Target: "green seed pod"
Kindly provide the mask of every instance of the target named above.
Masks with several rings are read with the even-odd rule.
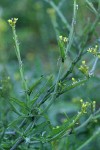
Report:
[[[65,45],[64,41],[63,41],[59,39],[58,42],[59,47],[60,51],[60,54],[61,58],[63,64],[64,62],[66,57],[65,52]]]

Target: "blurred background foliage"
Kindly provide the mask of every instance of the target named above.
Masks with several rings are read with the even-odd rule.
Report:
[[[14,17],[18,18],[17,26],[16,28],[19,41],[22,59],[24,67],[25,76],[29,85],[42,75],[46,78],[51,74],[53,74],[53,79],[58,69],[57,67],[59,55],[59,50],[54,29],[48,13],[48,8],[52,8],[49,4],[42,0],[23,0],[25,1],[17,0],[18,1],[10,0],[0,0],[0,80],[1,78],[0,86],[3,85],[5,90],[1,92],[0,105],[0,119],[4,123],[9,122],[12,118],[16,117],[10,109],[9,103],[7,102],[9,94],[14,96],[19,94],[19,96],[23,94],[20,85],[20,78],[17,60],[14,48],[14,45],[11,28],[9,26],[7,20]],[[97,106],[99,109],[100,103],[100,90],[99,92],[100,84],[100,61],[98,61],[97,70],[96,68],[95,76],[91,79],[84,85],[73,90],[62,96],[60,96],[58,101],[53,104],[48,113],[51,120],[52,124],[56,125],[61,123],[65,117],[64,112],[71,116],[78,111],[79,107],[79,102],[80,98],[90,101],[97,100]],[[88,6],[84,0],[80,0],[78,3],[78,8],[77,17],[75,25],[75,32],[78,38],[80,38],[83,31],[88,23],[89,27],[90,27],[94,20],[95,16]],[[55,4],[61,6],[61,10],[68,21],[71,25],[72,18],[73,0],[65,0],[63,5],[59,5],[61,0],[54,0]],[[60,33],[65,36],[68,36],[69,33],[65,26],[57,15],[57,19]],[[88,42],[86,48],[92,45],[96,40],[99,35],[100,37],[100,23],[96,28],[96,32]],[[96,58],[88,54],[83,57],[91,68],[95,59]],[[81,78],[82,76],[75,67],[74,71],[73,76],[77,78]],[[93,129],[92,126],[90,130],[89,128],[87,134],[83,134],[82,140],[88,134],[88,138]],[[78,54],[77,49],[72,48],[73,58]],[[70,63],[69,58],[65,66],[65,70],[69,67]],[[97,1],[98,0],[94,0],[93,3],[96,9],[98,8]],[[68,143],[70,146],[70,141],[68,138]],[[71,142],[74,143],[74,140]],[[87,133],[87,129],[85,129]]]

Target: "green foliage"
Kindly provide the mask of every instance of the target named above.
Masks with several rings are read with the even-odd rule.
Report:
[[[1,59],[0,72],[0,150],[13,150],[17,149],[22,150],[46,150],[82,150],[84,149],[89,150],[95,149],[96,144],[96,150],[100,148],[99,139],[100,141],[100,127],[99,123],[100,119],[100,112],[99,103],[100,95],[99,88],[100,72],[99,67],[100,63],[99,59],[100,53],[100,36],[98,33],[99,29],[100,11],[100,1],[79,1],[51,0],[23,2],[18,0],[17,2],[12,1],[8,2],[2,1],[1,4],[3,8],[5,7],[4,18],[2,16],[0,28],[2,40],[0,42],[1,47],[0,51],[1,55],[0,57],[5,56]],[[8,18],[11,15],[19,18],[12,18],[8,20],[13,34],[13,43],[12,40],[11,35],[7,25],[4,20]],[[7,58],[7,50],[11,47],[9,58]],[[13,49],[11,45],[15,45],[15,54],[13,53]],[[8,5],[12,9],[8,11]],[[29,38],[26,42],[25,38]],[[22,43],[19,45],[19,40]],[[66,9],[67,6],[70,9]],[[17,36],[17,32],[18,30],[18,38]],[[24,47],[26,51],[23,51]],[[15,57],[15,56],[17,57],[17,62]]]

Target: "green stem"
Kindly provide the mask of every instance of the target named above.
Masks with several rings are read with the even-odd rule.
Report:
[[[90,115],[90,117],[78,127],[77,128],[76,127],[74,131],[76,132],[81,129],[85,126],[93,119],[93,115]]]
[[[71,125],[67,126],[63,129],[62,128],[62,132],[61,130],[60,132],[58,128],[58,133],[56,134],[52,137],[47,140],[47,141],[51,142],[50,141],[58,139],[62,137],[65,133],[67,131],[70,129],[72,129],[75,125],[76,123],[80,118],[83,114],[84,113],[80,112],[79,113],[76,117],[70,124]]]
[[[19,45],[16,33],[15,26],[12,26],[13,35],[14,43],[15,41],[15,46],[16,50],[15,48],[17,57],[19,64],[19,68],[22,81],[22,85],[24,86],[24,90],[27,91],[28,90],[26,82],[24,78],[23,68],[22,63],[22,62],[21,58],[20,53]],[[29,102],[29,97],[27,93],[26,94],[27,99]]]
[[[80,130],[84,127],[87,126],[88,123],[95,120],[96,119],[100,118],[100,115],[97,114],[100,113],[100,109],[98,109],[95,113],[90,115],[88,119],[85,121],[79,126],[74,129],[75,133],[76,132]]]
[[[62,67],[62,62],[60,65],[58,74],[57,79],[55,84],[54,93],[53,91],[52,96],[49,104],[46,108],[41,114],[42,114],[47,111],[55,100],[56,99],[56,95],[58,87],[58,83],[60,78]]]
[[[74,0],[74,9],[73,7],[74,11],[73,9],[73,15],[71,28],[70,33],[68,38],[69,42],[67,45],[66,50],[66,55],[67,53],[70,49],[73,42],[74,34],[74,28],[76,20],[76,0]]]
[[[63,5],[66,0],[61,0],[60,2],[59,0],[58,8],[60,9]]]
[[[57,13],[59,17],[60,17],[62,21],[66,26],[69,31],[70,31],[70,26],[66,19],[62,13],[52,0],[51,1],[47,0],[43,0],[49,3],[54,9],[54,11],[55,9]]]
[[[83,50],[84,49],[80,50],[80,51],[78,55],[77,57],[76,55],[76,57],[73,61],[67,72],[65,73],[61,79],[59,79],[59,82],[64,82],[66,79],[72,72],[75,66],[81,58],[83,53],[82,54]],[[54,90],[55,84],[51,86],[45,95],[40,102],[39,105],[40,107],[44,102],[45,104],[45,102],[50,96],[50,95]]]
[[[99,119],[100,118],[100,114],[93,117],[95,118],[92,119],[96,120],[94,119]]]
[[[98,137],[99,137],[100,133],[100,127],[87,141],[78,148],[76,149],[79,150],[85,149],[85,145],[86,146],[93,140]]]
[[[20,144],[24,142],[24,139],[21,137],[20,137],[10,150],[16,150],[16,149]]]
[[[98,13],[92,3],[92,2],[87,1],[89,0],[85,0],[88,5],[94,13],[96,15],[98,15]]]
[[[72,89],[85,83],[85,81],[86,83],[89,78],[85,78],[79,81],[74,84],[68,85],[67,88],[66,86],[64,90],[58,93],[57,97],[62,94]]]
[[[19,145],[25,141],[25,140],[24,136],[21,137],[19,137],[17,141],[16,143],[15,141],[15,143],[10,150],[16,150],[16,149]],[[33,127],[34,125],[34,121],[32,121],[27,127],[25,131],[24,130],[24,135],[29,131],[29,129]]]

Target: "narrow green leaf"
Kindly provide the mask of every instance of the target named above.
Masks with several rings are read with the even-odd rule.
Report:
[[[17,110],[15,106],[14,107],[13,102],[10,101],[11,108],[14,112],[20,116],[22,115],[19,110]]]
[[[24,109],[28,110],[28,107],[27,107],[25,102],[21,102],[23,101],[16,99],[18,98],[10,97],[10,101],[15,103],[22,108],[26,108]]]
[[[72,130],[72,129],[76,124],[76,123],[82,115],[82,113],[80,113],[76,116],[75,116],[71,119],[69,119],[71,120],[64,123],[63,124],[63,125],[58,127],[58,128],[53,129],[49,136],[48,135],[48,140],[46,141],[50,141],[55,140],[62,137],[65,133],[69,131],[69,129]]]
[[[89,78],[85,78],[85,79],[77,81],[76,83],[69,85],[62,91],[61,90],[60,95],[72,89],[85,83]],[[59,94],[58,95],[59,97]]]
[[[28,104],[29,107],[32,107],[34,103],[35,103],[38,98],[38,97],[37,95],[34,99],[33,97],[33,100],[30,100]]]
[[[20,116],[13,121],[8,124],[8,128],[12,126],[16,126],[16,125],[19,121],[23,119],[23,116]]]
[[[41,78],[40,78],[34,83],[29,87],[28,91],[27,92],[29,96],[35,88],[40,84],[43,78],[42,76]]]

